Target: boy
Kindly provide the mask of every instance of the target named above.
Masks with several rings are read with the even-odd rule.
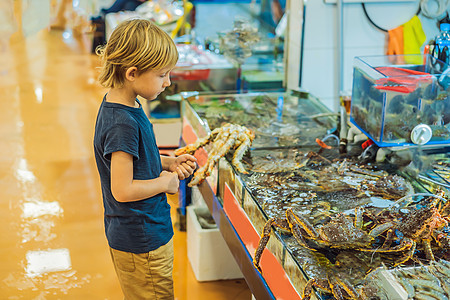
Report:
[[[190,155],[180,156],[176,158],[161,156],[155,141],[153,129],[137,98],[137,94],[149,100],[153,100],[171,84],[169,76],[178,59],[178,52],[172,39],[162,30],[147,20],[134,19],[121,23],[113,32],[106,46],[97,50],[103,63],[99,80],[101,84],[109,89],[103,100],[98,113],[95,129],[94,144],[95,157],[100,177],[105,211],[104,216],[105,230],[115,268],[125,299],[173,299],[173,282],[172,278],[173,262],[173,229],[170,214],[170,209],[165,193],[176,193],[179,186],[179,180],[185,179],[194,172],[196,159]]]

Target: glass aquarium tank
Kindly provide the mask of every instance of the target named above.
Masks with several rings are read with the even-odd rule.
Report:
[[[392,55],[390,56],[377,56],[355,57],[354,65],[352,99],[350,121],[360,129],[380,147],[450,144],[450,66],[430,55]]]
[[[337,126],[337,117],[316,98],[306,92],[288,91],[290,92],[256,92],[239,94],[227,93],[181,93],[183,99],[182,108],[183,114],[195,131],[200,131],[201,126],[213,130],[227,123],[237,124],[246,127],[254,132],[256,137],[252,144],[253,148],[266,147],[294,147],[307,144],[316,145],[316,138],[323,139],[329,131],[334,131]]]

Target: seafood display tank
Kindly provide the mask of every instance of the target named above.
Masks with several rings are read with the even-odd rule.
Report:
[[[426,145],[437,146],[450,144],[450,95],[449,91],[450,81],[449,66],[443,62],[430,55],[393,55],[389,56],[378,56],[356,57],[354,62],[353,83],[350,121],[381,147]]]
[[[408,280],[399,276],[406,267],[414,268],[414,260],[425,260],[431,255],[443,262],[449,259],[447,248],[430,244],[431,254],[419,239],[410,239],[410,233],[420,230],[428,221],[421,212],[436,212],[445,193],[441,188],[446,185],[432,184],[426,175],[421,182],[388,171],[376,165],[361,165],[355,158],[339,154],[338,141],[329,131],[337,126],[337,118],[316,98],[305,92],[280,93],[218,94],[182,93],[183,142],[190,144],[227,123],[245,126],[256,134],[252,146],[241,161],[246,173],[239,172],[231,162],[230,154],[220,159],[213,171],[198,188],[232,253],[239,265],[252,292],[257,299],[300,299],[302,294],[311,290],[311,299],[333,299],[333,286],[340,286],[347,296],[356,291],[382,299],[389,299],[405,291],[394,284]],[[390,224],[393,230],[402,232],[398,244],[380,230]],[[208,151],[207,147],[195,153],[200,166],[206,161]],[[345,237],[346,243],[331,243],[337,232]],[[325,148],[316,142],[317,138],[332,146]],[[392,284],[386,284],[386,276],[396,277]],[[310,229],[321,233],[316,236],[305,234]],[[447,265],[440,263],[436,267],[446,271]],[[372,270],[378,270],[372,277],[366,276]],[[417,251],[410,250],[417,240]],[[439,171],[448,168],[441,162]],[[447,205],[440,212],[447,213]],[[416,286],[420,291],[420,282],[415,282]],[[301,233],[302,237],[296,238],[295,233]],[[436,197],[431,193],[441,193]],[[287,220],[290,225],[282,224]]]

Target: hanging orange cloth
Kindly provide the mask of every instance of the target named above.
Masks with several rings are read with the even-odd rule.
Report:
[[[388,44],[387,55],[400,55],[404,53],[404,40],[403,25],[400,26],[391,30],[388,30]]]

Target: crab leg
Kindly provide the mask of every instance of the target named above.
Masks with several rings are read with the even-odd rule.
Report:
[[[434,230],[432,235],[436,242],[441,248],[445,247],[449,248],[450,246],[450,237],[442,231]]]
[[[359,248],[356,250],[367,252],[389,253],[397,253],[405,251],[408,251],[408,255],[398,263],[394,264],[397,265],[403,263],[410,259],[414,253],[415,252],[416,244],[417,243],[412,240],[413,239],[405,238],[400,245],[396,246],[392,248],[385,249],[381,248],[376,249],[368,248]]]
[[[387,230],[393,227],[395,225],[391,222],[387,222],[373,228],[369,233],[370,236],[375,237],[379,236],[380,235]]]
[[[335,299],[339,300],[343,300],[345,299],[343,295],[343,290],[336,278],[335,276],[329,275],[328,274],[328,279],[330,287],[330,288]]]
[[[189,183],[188,186],[191,187],[200,184],[205,178],[204,174],[207,166],[206,164],[197,170],[196,171],[193,178],[192,179]]]
[[[210,141],[216,137],[219,132],[220,132],[221,128],[217,128],[213,130],[213,131],[203,138],[198,139],[195,143],[190,144],[184,147],[176,149],[173,153],[177,156],[184,154],[192,154],[198,149],[209,143]]]
[[[316,280],[314,279],[310,279],[306,284],[304,289],[303,292],[301,299],[304,300],[309,300],[311,298],[312,290],[313,286],[315,286]]]
[[[429,239],[425,239],[423,240],[423,244],[426,256],[428,260],[434,261],[435,259],[433,252],[431,248],[431,238]]]
[[[439,209],[439,211],[441,215],[445,215],[446,216],[450,214],[450,202],[448,199],[445,204]]]
[[[200,184],[209,174],[207,176],[206,172],[207,173],[210,160],[210,158],[209,156],[207,162],[194,173],[194,176],[187,186],[191,187]],[[215,151],[216,153],[216,149],[212,149],[213,152],[210,154],[213,155]]]
[[[331,293],[332,292],[328,283],[328,280],[324,280],[324,282],[323,283],[327,285],[325,286],[318,281],[317,279],[313,278],[311,279],[309,279],[304,288],[303,291],[301,298],[301,300],[310,300],[311,298],[312,291],[313,287],[317,287],[327,292],[327,293]]]
[[[413,257],[414,253],[416,249],[416,242],[412,240],[409,240],[410,244],[411,242],[411,247],[406,256],[395,263],[394,266],[395,267],[404,263]]]
[[[354,227],[357,228],[362,229],[363,225],[363,210],[357,207],[356,209],[355,207],[355,214],[354,223]]]
[[[314,278],[310,279],[306,284],[301,297],[301,300],[310,300],[312,292],[312,287],[317,287],[329,293],[332,293],[335,299],[360,299],[360,295],[350,283],[332,274],[327,274],[327,287],[321,284]]]
[[[317,239],[319,238],[319,234],[318,233],[315,229],[303,216],[295,214],[292,210],[291,208],[290,208],[286,210],[286,219],[287,219],[294,237],[297,235],[301,236],[301,232],[300,229],[304,230],[309,237],[313,239]]]
[[[204,174],[204,178],[208,177],[211,174],[214,167],[216,165],[220,158],[224,157],[226,153],[230,150],[235,142],[235,138],[232,136],[223,144],[221,144],[221,146],[216,148],[214,152],[209,156],[206,165],[205,163],[206,167]]]
[[[250,139],[245,133],[243,133],[244,137],[243,140],[235,151],[234,155],[233,156],[232,163],[240,173],[247,174],[249,174],[248,173],[243,166],[241,161],[243,156],[248,149],[252,141]]]
[[[264,226],[259,243],[254,255],[253,264],[258,271],[262,273],[262,270],[260,266],[260,262],[262,254],[270,238],[270,235],[272,231],[272,226],[274,226],[278,227],[287,231],[289,230],[289,227],[286,221],[286,220],[281,219],[277,218],[272,218],[268,220]]]
[[[359,299],[360,295],[359,294],[356,290],[353,285],[351,285],[348,281],[336,276],[336,281],[341,289],[343,289],[348,296],[352,299]],[[347,298],[346,296],[345,298]]]
[[[435,199],[431,204],[431,206],[436,206],[441,200],[442,202],[442,198],[444,198],[445,194],[444,190],[438,189],[435,194]],[[449,209],[449,203],[448,199],[445,203],[443,208],[441,209],[438,210],[440,211],[445,211],[448,207]]]
[[[260,260],[263,252],[270,238],[270,234],[272,229],[272,225],[275,220],[273,218],[268,221],[267,221],[263,229],[263,233],[262,234],[257,248],[254,255],[253,264],[257,270],[262,274],[262,270],[260,266]]]
[[[384,249],[388,249],[392,243],[392,242],[394,235],[394,230],[392,228],[387,231],[387,232],[385,240],[381,248]]]

